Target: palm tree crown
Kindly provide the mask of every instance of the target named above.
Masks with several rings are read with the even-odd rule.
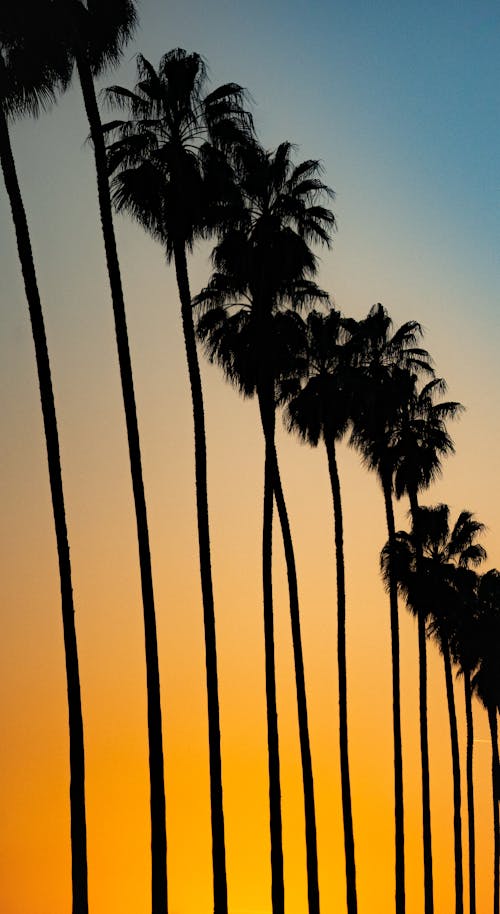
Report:
[[[352,416],[352,399],[354,391],[354,377],[346,343],[352,337],[346,326],[346,322],[339,311],[332,308],[326,312],[312,311],[302,323],[304,344],[303,370],[304,380],[299,376],[295,388],[290,390],[285,413],[285,424],[311,445],[316,446],[320,440],[331,437],[335,440],[342,438],[346,432]],[[348,322],[352,331],[352,321]]]
[[[196,300],[208,308],[216,305],[237,306],[252,309],[257,319],[269,314],[280,305],[291,304],[296,308],[317,298],[320,291],[311,280],[317,270],[317,260],[311,248],[314,243],[330,244],[335,222],[333,214],[320,200],[333,197],[333,193],[320,179],[320,162],[309,160],[294,166],[292,159],[293,146],[285,141],[273,152],[267,152],[255,143],[242,150],[238,165],[238,175],[242,204],[239,214],[213,252],[214,272],[208,285]]]
[[[54,38],[53,23],[43,4],[35,0],[20,0],[16,3],[4,3],[0,11],[0,102],[6,115],[10,117],[16,117],[26,114],[34,116],[54,102],[58,93],[66,88],[71,77],[72,65],[62,44]]]
[[[293,318],[282,316],[288,307],[297,308],[328,297],[313,281],[317,268],[317,261],[310,244],[317,242],[329,245],[336,220],[329,209],[321,204],[322,198],[332,198],[333,192],[320,180],[320,163],[310,160],[295,166],[292,161],[293,146],[285,141],[271,154],[255,144],[243,148],[238,163],[238,176],[241,199],[240,211],[213,252],[214,271],[207,286],[194,300],[203,313],[198,323],[198,335],[204,340],[209,359],[219,363],[228,377],[245,395],[252,396],[257,389],[259,379],[265,369],[271,391],[278,378],[287,373],[287,360],[300,351],[298,331],[293,325]],[[278,311],[281,315],[274,321],[270,319]]]
[[[37,112],[39,106],[44,106],[69,85],[75,60],[78,55],[84,56],[94,77],[119,61],[124,47],[133,35],[137,22],[134,0],[37,0],[19,0],[15,3],[4,3],[0,12],[0,56],[9,73],[9,94],[11,111],[19,113],[25,110],[32,114]]]
[[[236,197],[228,157],[237,146],[249,141],[253,128],[251,116],[245,107],[246,93],[238,84],[229,83],[207,93],[207,70],[201,55],[177,48],[161,57],[157,71],[141,54],[137,58],[138,81],[133,91],[117,86],[106,89],[107,102],[129,114],[127,120],[114,120],[103,128],[113,139],[108,145],[108,169],[114,176],[112,183],[113,202],[118,210],[125,209],[163,245],[169,260],[173,257],[176,242],[191,251],[196,238],[208,237],[226,216]]]
[[[359,394],[355,403],[353,426],[350,442],[360,453],[367,467],[383,474],[392,474],[396,467],[399,454],[399,437],[398,420],[402,411],[408,407],[408,382],[423,375],[433,375],[432,363],[428,352],[416,345],[422,335],[422,328],[417,321],[407,321],[392,334],[392,321],[386,309],[379,303],[373,306],[365,319],[359,322],[353,332],[352,341],[358,372]]]
[[[460,612],[461,607],[460,600],[461,594],[470,593],[470,570],[486,559],[486,549],[476,541],[486,528],[470,511],[462,510],[454,525],[450,527],[450,509],[445,503],[434,506],[420,506],[419,511],[419,538],[423,552],[423,567],[421,576],[417,579],[416,560],[416,538],[414,532],[397,531],[394,564],[399,586],[410,608],[416,611],[419,601],[424,603],[427,615],[433,618],[428,633],[436,635],[439,643],[445,634],[439,620],[446,620],[451,627],[455,614]],[[381,554],[381,566],[384,577],[387,581],[390,561],[390,546],[386,543]],[[449,646],[448,636],[445,641]]]
[[[419,388],[418,376],[413,372],[406,369],[396,373],[394,379],[400,389],[401,397],[398,413],[393,430],[393,447],[395,451],[394,484],[395,493],[398,498],[407,493],[411,499],[413,494],[429,486],[441,474],[441,458],[454,453],[454,446],[446,426],[447,421],[454,418],[462,412],[463,408],[459,403],[452,401],[434,403],[436,395],[443,394],[446,390],[446,382],[442,379],[433,377]]]
[[[132,0],[42,0],[41,4],[45,9],[45,14],[50,17],[53,34],[60,43],[65,46],[69,57],[76,60],[80,57],[84,57],[93,77],[97,77],[118,63],[126,46],[134,34],[137,24],[136,3]]]
[[[462,610],[461,596],[466,593],[469,599],[472,584],[470,570],[486,559],[486,549],[475,540],[484,532],[484,525],[476,519],[470,511],[462,510],[452,528],[449,521],[450,511],[448,505],[440,504],[435,506],[420,506],[418,510],[419,535],[418,540],[422,544],[423,564],[421,573],[417,573],[417,538],[414,529],[410,532],[398,531],[392,557],[399,587],[410,609],[416,613],[419,605],[424,605],[426,617],[433,617],[429,627],[429,634],[435,635],[439,644],[446,644],[447,649],[451,646],[449,639],[456,617]],[[381,552],[381,565],[384,578],[388,582],[391,550],[388,542]]]

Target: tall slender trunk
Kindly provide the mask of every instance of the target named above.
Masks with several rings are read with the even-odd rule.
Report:
[[[400,687],[400,663],[397,582],[393,567],[393,554],[395,543],[395,525],[392,498],[392,486],[390,473],[381,477],[385,505],[389,544],[391,549],[389,569],[389,587],[392,665],[393,719],[394,763],[395,855],[395,890],[396,914],[405,914],[405,866],[403,777]]]
[[[422,819],[424,874],[424,908],[425,914],[433,914],[434,909],[433,896],[433,873],[431,825],[429,758],[427,708],[427,677],[426,608],[421,601],[421,587],[418,591],[417,617],[418,631],[419,687],[419,714],[421,759],[422,797]],[[409,492],[409,496],[412,522],[416,545],[416,565],[417,579],[421,582],[423,571],[423,551],[420,531],[418,499],[416,489],[412,488]]]
[[[203,398],[185,250],[183,243],[177,243],[174,248],[175,266],[181,304],[182,320],[192,399],[195,447],[195,471],[199,553],[204,619],[206,674],[208,713],[210,783],[214,908],[215,914],[227,914],[227,887],[222,778],[220,721],[215,619],[209,529],[207,477],[206,439]]]
[[[498,914],[500,907],[499,874],[500,852],[500,819],[499,814],[500,792],[500,763],[498,749],[498,737],[497,708],[491,703],[487,709],[491,736],[492,752],[492,790],[493,808],[494,852],[493,856],[494,864],[494,871],[493,910],[494,914]]]
[[[112,216],[104,140],[91,71],[86,57],[78,51],[76,60],[83,97],[94,148],[100,215],[110,284],[127,431],[138,540],[144,620],[146,665],[149,750],[151,833],[152,868],[152,914],[167,914],[166,825],[162,724],[157,638],[149,537],[134,389],[124,302]]]
[[[289,521],[282,486],[276,452],[275,450],[275,467],[274,486],[276,502],[282,532],[287,572],[293,649],[298,713],[299,741],[300,741],[304,802],[309,914],[319,914],[320,907],[317,842],[316,818],[312,762],[309,731],[303,654],[300,621],[297,577],[294,550]]]
[[[454,851],[455,873],[455,914],[463,914],[463,870],[461,824],[461,781],[459,751],[458,731],[453,686],[453,680],[451,659],[446,636],[442,641],[442,646],[444,662],[447,699],[449,716],[452,762],[453,782],[454,820]]]
[[[357,914],[357,898],[354,839],[348,749],[347,680],[346,657],[346,610],[345,577],[343,542],[343,520],[340,483],[333,436],[326,434],[325,440],[332,493],[334,517],[337,588],[337,644],[338,666],[340,759],[345,858],[347,894],[347,914]]]
[[[262,559],[265,659],[266,704],[267,712],[269,791],[270,811],[271,868],[272,888],[272,914],[284,914],[284,877],[280,769],[275,669],[274,620],[272,582],[272,535],[275,474],[275,451],[274,434],[275,426],[273,379],[266,376],[259,384],[258,395],[261,418],[264,431],[265,447]]]
[[[70,763],[70,796],[73,914],[88,914],[87,844],[86,833],[84,743],[80,685],[69,546],[66,521],[56,415],[45,329],[26,216],[18,182],[5,113],[0,104],[0,160],[14,224],[18,251],[30,316],[34,344],[47,453],[49,475],[59,568],[67,685]]]
[[[466,771],[467,783],[468,823],[468,847],[469,869],[469,914],[476,914],[475,854],[475,821],[473,767],[473,741],[474,737],[473,726],[471,679],[469,670],[464,668],[463,673],[465,706],[467,733]]]

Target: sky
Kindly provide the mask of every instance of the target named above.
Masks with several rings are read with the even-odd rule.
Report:
[[[177,6],[141,0],[137,35],[125,51],[121,66],[98,83],[133,86],[137,51],[156,64],[163,53],[177,46],[200,52],[208,62],[212,86],[235,80],[249,89],[258,135],[268,149],[285,139],[297,144],[297,159],[319,158],[335,195],[338,229],[331,251],[320,251],[320,282],[343,313],[362,318],[374,302],[383,302],[397,326],[408,318],[421,321],[437,373],[467,410],[452,430],[457,452],[424,500],[472,510],[486,525],[487,568],[500,565],[500,504],[497,481],[500,416],[499,390],[500,13],[496,2],[259,2],[186,0]],[[90,904],[93,914],[145,914],[149,909],[149,835],[144,650],[135,528],[112,315],[97,208],[94,169],[79,90],[76,82],[50,113],[12,126],[12,141],[28,217],[47,330],[57,408],[73,571],[86,745]],[[32,340],[6,193],[0,183],[0,813],[0,907],[4,914],[63,914],[70,906],[69,787],[66,693],[56,552]],[[160,249],[123,216],[115,219],[127,310],[151,534],[165,734],[169,894],[171,914],[202,914],[211,910],[207,734],[202,613],[197,557],[192,420],[175,278]],[[270,904],[262,607],[260,574],[263,448],[255,403],[241,401],[213,366],[204,365],[211,526],[221,697],[223,767],[230,914],[269,914]],[[385,540],[383,502],[375,479],[363,470],[356,455],[343,446],[339,454],[345,521],[350,750],[360,914],[394,909],[389,609],[378,571],[378,553]],[[296,549],[317,805],[321,901],[323,912],[345,912],[335,656],[335,581],[331,503],[325,458],[278,430],[279,456]],[[305,910],[306,892],[300,765],[285,575],[278,529],[275,550],[276,637],[287,914]],[[432,820],[437,912],[447,914],[453,906],[452,785],[442,660],[432,646],[429,671]],[[418,738],[417,637],[415,623],[401,606],[401,635],[408,914],[418,914],[423,905]],[[478,911],[491,909],[491,811],[488,730],[485,713],[475,707]],[[193,293],[209,278],[208,248],[196,251],[189,265]],[[462,746],[465,735],[461,681],[455,682]],[[406,525],[406,504],[399,505],[398,525]]]

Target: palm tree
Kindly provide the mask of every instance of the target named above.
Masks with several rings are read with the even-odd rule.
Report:
[[[457,569],[465,569],[479,564],[487,557],[483,546],[476,542],[477,537],[484,531],[484,525],[477,521],[469,511],[461,512],[453,528],[449,527],[449,511],[447,506],[438,506],[430,526],[431,539],[427,539],[427,545],[423,551],[429,553],[438,573],[444,574],[444,586],[440,587],[441,595],[440,602],[433,607],[430,633],[434,635],[443,657],[450,725],[454,790],[454,834],[456,914],[463,914],[463,875],[461,825],[461,785],[458,734],[453,690],[452,669],[452,635],[456,616],[460,611],[460,597],[456,597],[450,589],[450,576],[453,589],[453,575],[457,587]]]
[[[500,658],[499,654],[500,634],[500,572],[494,568],[481,576],[478,589],[478,629],[477,638],[478,652],[476,669],[472,679],[472,688],[487,711],[490,729],[492,752],[492,788],[494,843],[493,862],[494,879],[493,902],[493,912],[498,912],[500,905],[499,867],[500,861],[500,819],[499,815],[500,793],[500,763],[498,749],[498,714],[500,710]]]
[[[356,876],[348,746],[346,647],[346,602],[341,489],[336,456],[336,443],[344,437],[351,417],[352,395],[352,377],[344,343],[348,335],[344,329],[344,322],[341,313],[332,308],[328,313],[312,311],[302,323],[307,369],[305,382],[301,384],[299,379],[298,388],[288,400],[285,412],[285,424],[290,431],[295,431],[301,439],[316,447],[321,439],[326,449],[332,494],[334,515],[337,592],[337,637],[340,761],[348,914],[355,914],[357,907]]]
[[[194,301],[207,311],[198,326],[199,336],[205,340],[208,357],[222,366],[227,377],[247,396],[257,394],[265,444],[263,535],[262,553],[270,814],[272,887],[273,913],[280,914],[284,909],[283,861],[278,733],[275,678],[272,583],[272,538],[273,492],[276,500],[284,540],[289,586],[304,793],[309,910],[315,914],[319,911],[319,894],[313,778],[309,739],[296,574],[292,542],[279,473],[275,444],[275,414],[278,380],[281,369],[275,365],[280,349],[287,349],[286,336],[291,328],[290,318],[278,313],[287,306],[299,307],[323,296],[313,280],[318,264],[309,244],[318,242],[329,244],[335,222],[333,213],[320,202],[332,193],[321,180],[319,162],[309,160],[294,166],[291,144],[284,142],[272,153],[255,144],[246,148],[239,161],[239,184],[243,202],[242,212],[225,233],[213,253],[214,272],[207,286]]]
[[[395,372],[394,380],[402,394],[396,422],[393,427],[393,447],[398,452],[394,476],[394,488],[397,499],[404,494],[408,494],[416,548],[416,573],[419,578],[423,559],[423,551],[419,536],[419,513],[418,492],[428,487],[441,472],[441,458],[454,452],[453,444],[446,428],[446,421],[459,413],[462,408],[457,402],[434,402],[435,396],[446,392],[446,383],[441,379],[433,378],[419,389],[416,375],[412,371],[404,370]],[[424,914],[432,914],[434,909],[431,828],[430,792],[427,715],[427,688],[426,623],[426,608],[423,604],[416,607],[418,628],[419,666],[419,703],[422,787],[422,820],[424,863]]]
[[[480,648],[478,625],[478,590],[481,576],[471,568],[457,568],[454,582],[457,602],[457,610],[453,615],[450,628],[450,647],[452,658],[458,669],[458,675],[463,678],[466,725],[466,768],[468,823],[469,894],[469,914],[476,914],[475,844],[475,821],[473,759],[474,733],[472,699],[472,675],[478,663]]]
[[[423,333],[417,321],[406,322],[391,336],[392,321],[381,304],[374,305],[368,315],[359,325],[353,336],[353,344],[357,346],[360,383],[354,406],[353,427],[350,442],[361,454],[363,461],[368,468],[376,471],[383,491],[389,542],[393,548],[396,540],[393,504],[393,478],[397,463],[398,448],[394,446],[399,441],[393,434],[405,395],[398,385],[398,372],[408,369],[418,376],[423,373],[432,374],[428,353],[415,345]],[[400,696],[399,624],[398,615],[397,582],[389,561],[389,575],[388,582],[390,610],[392,670],[395,814],[395,884],[396,914],[404,914],[405,908],[404,810]]]
[[[9,121],[24,114],[35,115],[53,100],[57,89],[64,88],[70,75],[67,59],[52,43],[47,21],[36,2],[18,4],[5,3],[0,13],[0,162],[14,222],[18,252],[28,305],[33,337],[44,428],[59,567],[67,685],[70,752],[70,793],[73,914],[87,914],[88,902],[84,740],[71,568],[55,405],[45,327],[27,220],[20,189],[9,134]]]
[[[418,537],[413,529],[411,534],[397,533],[394,545],[387,543],[382,554],[382,566],[386,580],[390,572],[391,555],[397,578],[408,604],[416,613],[421,605],[425,606],[429,617],[428,632],[434,636],[443,657],[449,719],[452,760],[454,805],[455,913],[463,914],[463,888],[461,822],[461,790],[458,734],[453,685],[452,658],[453,632],[462,611],[463,572],[484,560],[486,552],[476,540],[485,528],[470,512],[462,511],[452,529],[449,524],[449,509],[446,504],[433,507],[420,507],[418,511]],[[421,572],[417,574],[416,555],[417,540],[422,546]]]
[[[148,719],[152,869],[152,914],[165,914],[167,907],[166,832],[163,744],[157,636],[148,525],[135,397],[124,300],[112,213],[104,139],[93,79],[119,61],[123,50],[133,33],[136,25],[135,3],[130,0],[44,0],[44,10],[51,23],[55,36],[77,69],[94,152],[100,215],[111,294],[125,413],[138,540],[145,637]]]
[[[214,903],[216,914],[227,914],[227,889],[216,636],[209,529],[205,421],[200,371],[197,352],[186,253],[191,250],[197,238],[207,237],[227,216],[235,197],[230,164],[224,153],[239,143],[248,142],[252,134],[252,121],[244,106],[245,91],[232,82],[207,93],[207,70],[200,55],[175,48],[160,59],[158,71],[140,54],[137,59],[138,80],[133,92],[115,85],[106,91],[108,101],[126,112],[129,119],[113,122],[105,128],[113,138],[108,147],[108,168],[115,176],[112,183],[113,202],[118,210],[126,210],[156,239],[164,245],[168,262],[174,260],[179,293],[193,409],[199,554],[204,617],[208,709]]]

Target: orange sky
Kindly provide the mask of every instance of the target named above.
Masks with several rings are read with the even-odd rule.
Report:
[[[86,732],[90,908],[96,914],[111,910],[147,914],[149,894],[147,759],[142,625],[124,442],[112,432],[116,456],[99,479],[92,463],[102,461],[97,438],[90,446],[94,456],[76,451],[65,460]],[[69,904],[66,705],[57,582],[47,485],[43,472],[43,451],[34,389],[25,403],[34,429],[30,450],[11,444],[19,459],[11,462],[6,501],[12,524],[4,555],[11,574],[3,583],[9,608],[1,646],[2,742],[2,910],[8,914],[64,912]],[[254,404],[242,404],[231,390],[221,390],[215,369],[206,371],[215,590],[218,623],[230,909],[235,914],[270,911],[262,628],[259,557],[262,451]],[[145,435],[146,484],[149,491],[165,725],[170,898],[173,914],[209,910],[211,892],[207,761],[201,605],[196,566],[194,504],[189,479],[192,468],[189,429],[183,426],[175,444],[156,418]],[[377,546],[384,538],[382,502],[374,480],[360,470],[356,454],[341,453],[345,495],[351,760],[360,910],[391,908],[393,861],[389,628],[387,600],[377,576]],[[324,455],[280,437],[283,471],[297,551],[317,801],[322,909],[343,911],[344,887],[337,732],[334,601],[330,500]],[[305,910],[306,894],[300,767],[284,569],[276,530],[276,627],[287,904],[290,914]],[[435,648],[430,649],[430,723],[436,911],[452,908],[452,807],[450,759],[442,664]],[[408,865],[408,914],[420,912],[422,899],[417,708],[416,627],[403,611],[401,628],[405,785]],[[476,743],[478,910],[488,910],[490,893],[491,817],[488,744]],[[484,714],[475,713],[478,739],[489,736]],[[457,702],[462,713],[462,693],[457,682]]]

